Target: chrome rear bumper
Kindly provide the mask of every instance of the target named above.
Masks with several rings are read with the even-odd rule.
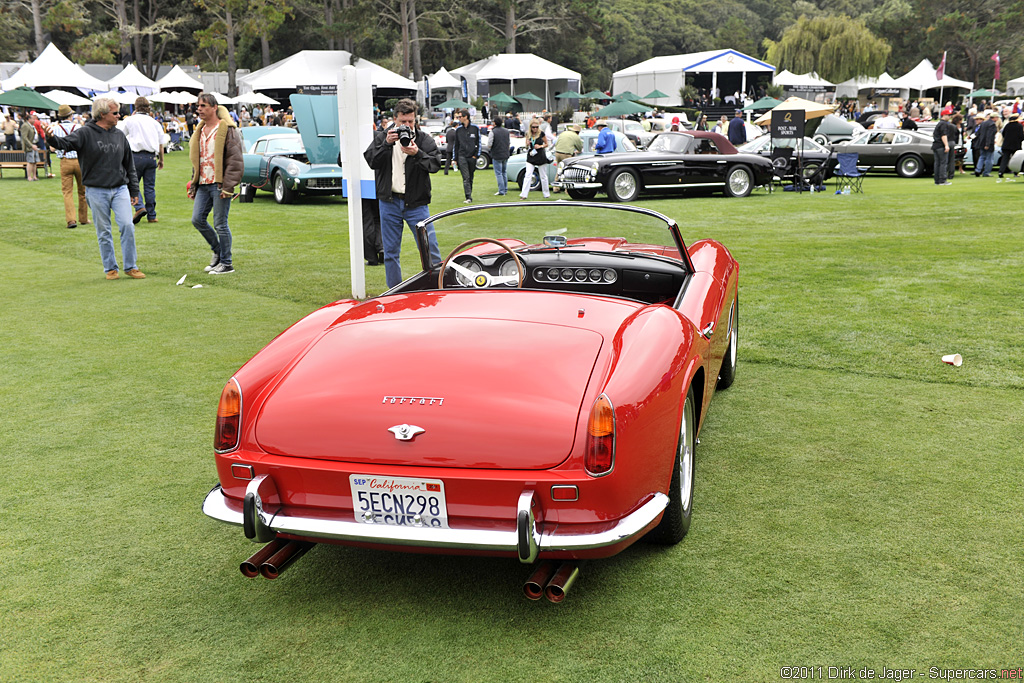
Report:
[[[238,510],[238,503],[227,498],[219,485],[212,489],[203,503],[203,512],[211,518],[242,527],[251,540],[265,543],[281,533],[303,537],[356,542],[503,553],[515,551],[521,562],[532,563],[541,552],[565,552],[591,550],[618,544],[644,532],[665,508],[669,500],[665,494],[654,492],[646,502],[630,514],[593,533],[575,533],[571,530],[559,532],[558,527],[547,530],[537,522],[534,510],[536,503],[533,491],[528,490],[519,495],[516,530],[462,529],[443,529],[372,524],[289,514],[280,508],[276,488],[268,475],[260,475],[249,483],[242,509]]]

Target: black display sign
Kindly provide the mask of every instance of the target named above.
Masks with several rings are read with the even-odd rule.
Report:
[[[337,84],[324,84],[322,85],[298,85],[296,88],[298,94],[313,95],[337,95]]]
[[[804,137],[806,115],[804,110],[783,110],[779,111],[772,111],[770,132],[772,138],[800,138]]]

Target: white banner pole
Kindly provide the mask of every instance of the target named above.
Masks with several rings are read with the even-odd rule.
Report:
[[[345,65],[338,74],[338,111],[343,175],[347,188],[352,298],[366,299],[365,269],[363,245],[363,223],[362,200],[364,196],[375,199],[375,194],[372,190],[374,174],[361,155],[369,145],[373,136],[372,109],[372,90],[369,71]],[[370,180],[368,188],[364,186],[362,180]]]

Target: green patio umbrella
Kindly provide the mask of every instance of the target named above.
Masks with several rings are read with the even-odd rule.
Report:
[[[583,98],[605,100],[613,99],[603,92],[596,89],[587,93],[583,94]]]
[[[0,94],[0,105],[47,110],[57,110],[60,105],[52,100],[25,86],[23,86],[1,93]]]
[[[458,99],[453,98],[433,107],[436,109],[443,109],[466,108],[470,108],[470,104]]]
[[[501,92],[489,97],[489,103],[494,106],[496,106],[501,109],[507,109],[512,106],[518,104],[518,101],[506,93]]]
[[[526,93],[515,95],[513,96],[518,100],[527,100],[538,101],[543,102],[542,98],[535,95],[531,92],[526,92]]]
[[[669,96],[656,89],[649,93],[642,99],[648,99],[665,98]]]
[[[582,99],[584,96],[579,93],[575,91],[566,91],[568,92],[563,92],[555,96],[556,99]]]
[[[629,91],[626,91],[618,95],[613,98],[615,100],[622,101],[626,100],[631,101],[635,101],[640,99],[640,97]]]
[[[998,94],[992,90],[986,89],[979,89],[968,94],[967,97],[971,99],[978,97],[990,98],[994,97]]]
[[[652,108],[639,103],[627,100],[619,100],[599,110],[596,114],[599,117],[618,117],[636,113],[651,112]]]
[[[772,109],[782,103],[782,100],[766,96],[742,108],[744,111],[768,109]]]

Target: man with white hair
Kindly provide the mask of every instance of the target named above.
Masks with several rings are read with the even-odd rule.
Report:
[[[108,280],[119,279],[118,263],[112,237],[111,212],[118,225],[125,273],[129,278],[140,279],[147,277],[137,268],[132,205],[139,201],[138,181],[131,150],[126,137],[116,126],[120,115],[118,102],[111,98],[101,97],[93,102],[91,120],[65,137],[54,137],[52,124],[47,130],[47,143],[56,149],[76,151],[80,162],[87,201],[93,214],[102,263]]]

